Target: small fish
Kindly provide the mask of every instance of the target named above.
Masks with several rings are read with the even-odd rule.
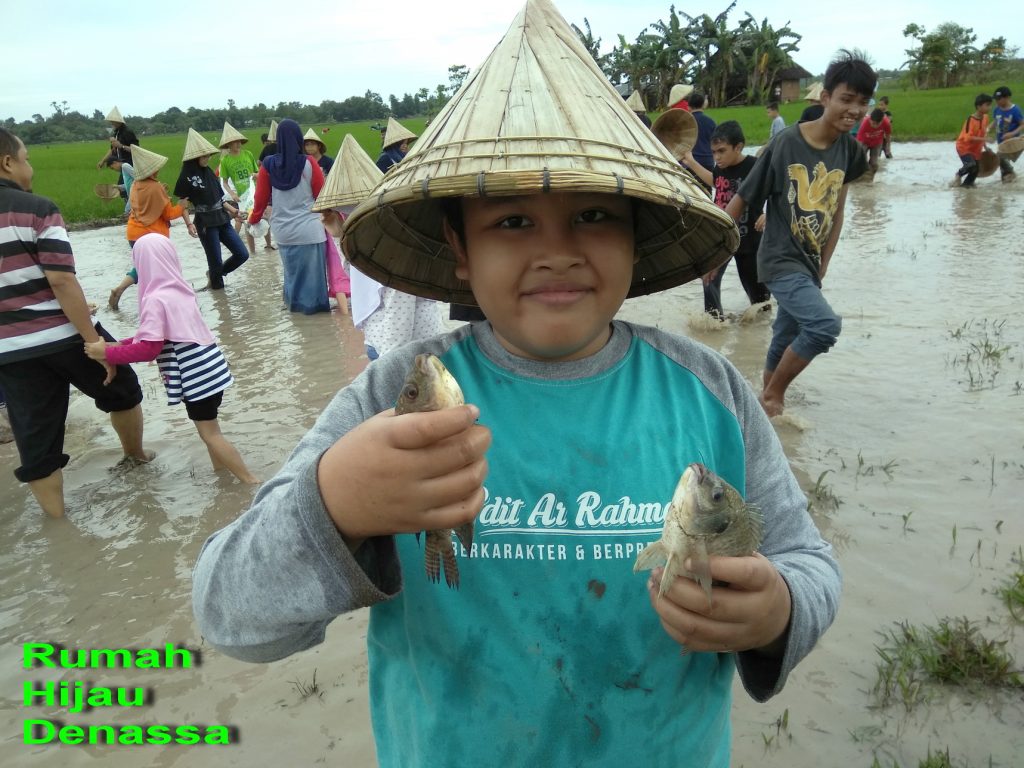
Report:
[[[438,357],[430,354],[418,354],[415,359],[413,366],[403,385],[395,407],[396,414],[436,411],[465,404],[460,386]],[[451,541],[452,529],[426,530],[425,566],[428,577],[435,583],[440,581],[442,562],[447,585],[451,588],[459,588],[459,572]],[[467,550],[471,547],[474,529],[472,520],[454,530],[459,540]]]
[[[658,595],[664,594],[677,576],[683,575],[694,579],[703,587],[710,604],[712,583],[708,559],[710,555],[735,556],[749,556],[760,546],[763,535],[763,518],[758,509],[746,503],[738,491],[702,464],[693,463],[686,468],[676,488],[666,515],[661,538],[644,549],[638,557],[633,570],[637,572],[665,564]],[[693,572],[685,571],[683,563],[689,558]]]

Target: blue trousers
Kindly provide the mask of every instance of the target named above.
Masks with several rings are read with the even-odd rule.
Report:
[[[828,351],[836,342],[841,331],[842,319],[833,310],[822,293],[820,281],[803,272],[796,272],[783,275],[765,283],[778,304],[778,311],[773,324],[773,337],[768,350],[765,367],[769,371],[774,371],[786,349],[790,347],[797,356],[808,361]]]
[[[229,221],[221,226],[202,228],[199,232],[199,237],[208,261],[210,286],[213,289],[224,289],[223,276],[232,272],[248,260],[249,253],[238,234]],[[232,256],[226,261],[222,261],[222,244],[227,247]]]

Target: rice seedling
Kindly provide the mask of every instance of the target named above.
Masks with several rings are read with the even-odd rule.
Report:
[[[825,482],[825,477],[834,470],[829,469],[821,472],[814,486],[808,494],[808,508],[811,513],[826,516],[837,511],[842,501],[834,492],[831,485]]]
[[[773,751],[779,748],[782,744],[784,736],[787,743],[792,741],[792,734],[788,731],[789,715],[789,711],[787,707],[783,713],[770,724],[770,728],[775,731],[770,730],[766,733],[761,734],[764,745],[765,752]]]
[[[299,695],[301,700],[305,700],[313,696],[319,698],[323,697],[324,692],[319,686],[316,679],[317,671],[315,667],[310,683],[306,683],[302,681],[290,681],[294,689]]]
[[[877,705],[883,707],[899,701],[907,712],[929,699],[931,685],[949,685],[975,689],[980,686],[1022,689],[1024,682],[1012,656],[1005,651],[1006,642],[986,638],[975,623],[965,617],[953,618],[940,619],[938,626],[915,627],[907,622],[897,622],[896,629],[883,634],[884,644],[875,646],[881,661],[876,665],[877,677],[873,692]]]
[[[1015,570],[998,590],[997,593],[1005,603],[1009,612],[1015,621],[1019,623],[1024,623],[1024,551],[1019,547],[1017,552],[1012,559]]]

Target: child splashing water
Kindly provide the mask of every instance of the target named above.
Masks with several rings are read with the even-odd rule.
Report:
[[[234,382],[227,364],[211,332],[200,315],[195,294],[184,278],[175,248],[166,236],[153,233],[142,236],[133,247],[133,257],[139,280],[139,327],[133,337],[115,345],[102,340],[85,344],[86,354],[92,359],[113,364],[124,364],[157,360],[171,406],[183,401],[189,416],[206,446],[215,470],[226,468],[244,483],[259,483],[258,478],[250,472],[236,448],[221,432],[217,417],[224,390]]]

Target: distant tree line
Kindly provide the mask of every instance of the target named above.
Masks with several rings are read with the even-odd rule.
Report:
[[[905,51],[908,56],[906,63],[908,84],[920,89],[941,88],[1005,77],[1019,76],[1022,71],[1022,62],[1014,60],[1018,51],[1017,47],[1008,47],[1006,37],[995,37],[979,48],[976,44],[977,38],[972,29],[950,22],[944,22],[928,32],[924,26],[913,23],[904,28],[903,35],[914,40],[917,45]]]

